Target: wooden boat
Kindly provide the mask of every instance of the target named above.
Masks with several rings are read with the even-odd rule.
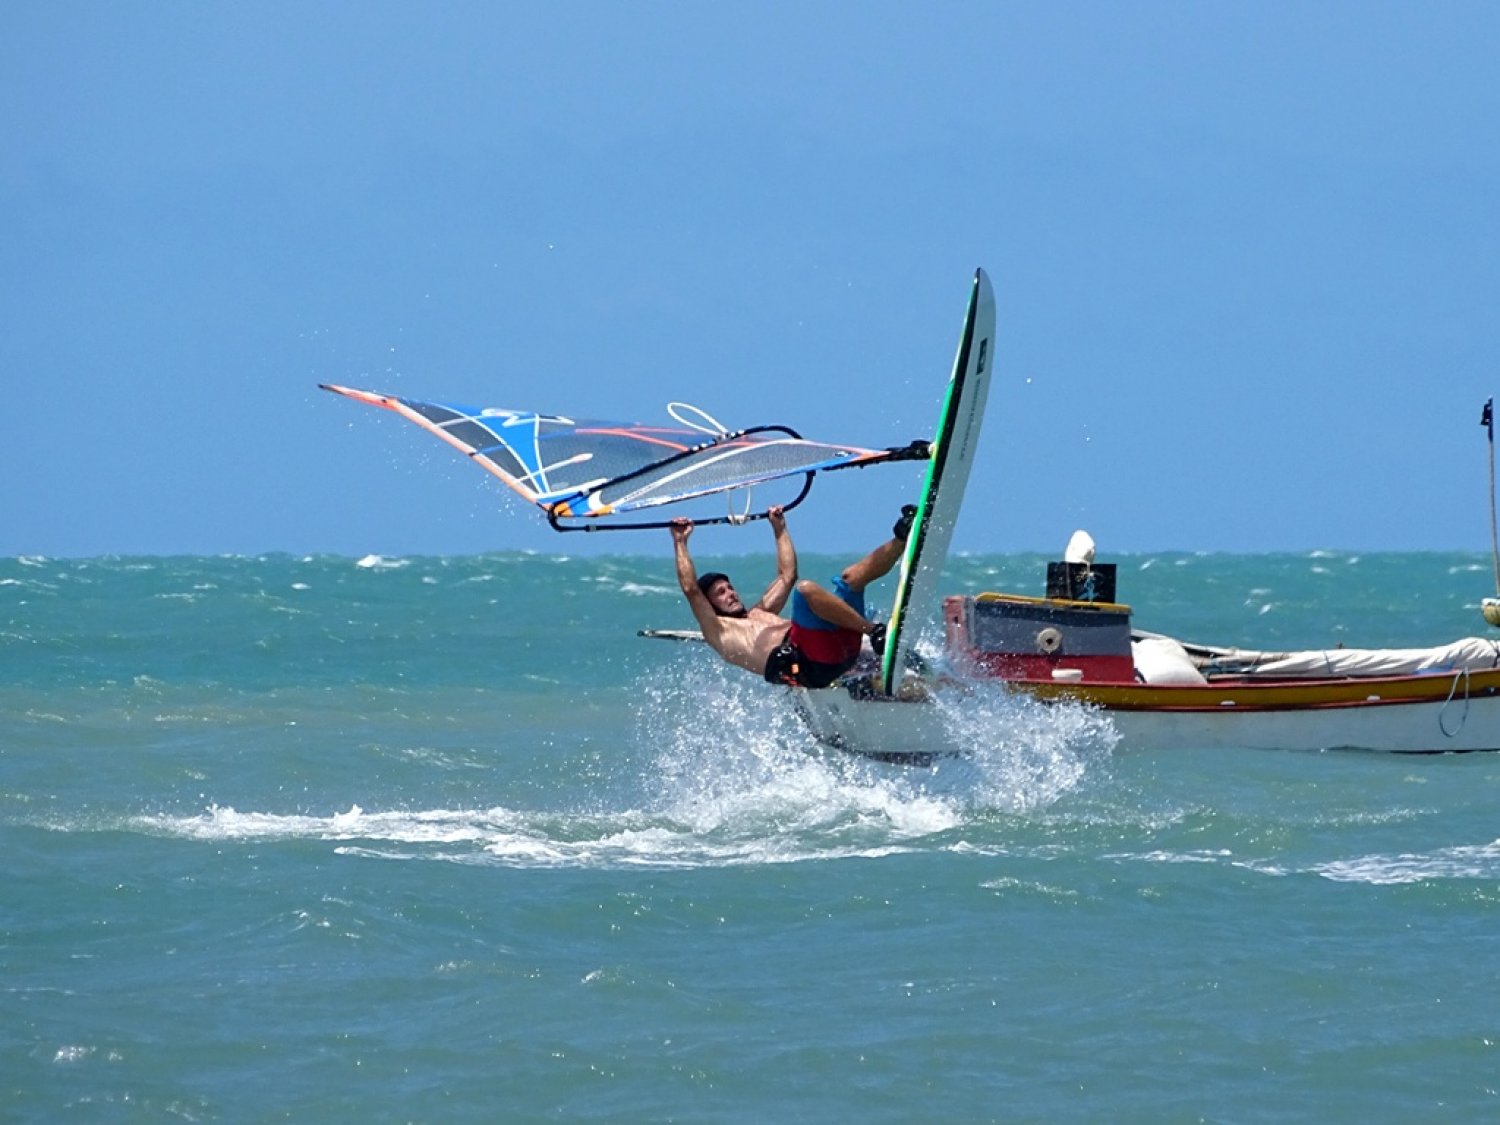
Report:
[[[1050,564],[1047,598],[990,593],[944,599],[947,658],[953,674],[940,678],[909,677],[902,692],[888,696],[870,690],[867,677],[854,675],[832,688],[816,692],[793,689],[795,710],[812,734],[825,745],[885,760],[918,762],[969,750],[947,720],[980,685],[995,684],[1047,703],[1073,703],[1100,710],[1119,734],[1118,749],[1349,749],[1413,753],[1500,750],[1500,643],[1474,637],[1431,649],[1341,649],[1277,653],[1194,645],[1131,629],[1131,607],[1113,601],[1113,569],[1107,564]]]

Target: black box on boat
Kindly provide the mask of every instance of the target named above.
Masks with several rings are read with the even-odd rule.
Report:
[[[1101,602],[1114,603],[1116,596],[1116,564],[1093,564],[1053,562],[1048,564],[1046,596],[1049,598],[1088,602]]]

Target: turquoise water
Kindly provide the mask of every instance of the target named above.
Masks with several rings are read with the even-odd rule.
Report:
[[[775,691],[685,645],[636,638],[640,627],[691,627],[664,554],[648,557],[14,559],[0,563],[0,1081],[0,1116],[12,1121],[607,1121],[1468,1120],[1500,1114],[1500,756],[1118,752],[1098,715],[1013,705],[976,723],[973,758],[935,771],[866,764],[811,747]],[[1136,624],[1193,640],[1271,646],[1431,644],[1486,630],[1476,607],[1493,583],[1482,555],[1317,555],[1121,557],[1119,597],[1137,607]],[[950,588],[1040,593],[1045,558],[1001,556],[955,559]],[[751,588],[770,577],[769,559],[715,560]],[[833,571],[838,559],[803,559],[804,573]]]

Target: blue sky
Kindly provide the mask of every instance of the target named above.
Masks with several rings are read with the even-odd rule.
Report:
[[[315,390],[318,381],[574,415],[659,420],[667,400],[692,400],[731,426],[784,422],[810,435],[866,445],[901,443],[931,431],[975,265],[990,271],[998,303],[997,379],[955,549],[1058,552],[1079,525],[1110,550],[1487,549],[1486,447],[1478,416],[1500,375],[1500,5],[1469,3],[1121,4],[273,3],[9,4],[0,13],[0,374],[9,408],[0,416],[0,555],[223,552],[466,553],[508,549],[670,552],[665,533],[561,538],[490,479],[410,425]],[[909,466],[824,480],[792,520],[803,550],[847,553],[879,535],[917,483]],[[764,528],[705,530],[705,551],[764,551]]]

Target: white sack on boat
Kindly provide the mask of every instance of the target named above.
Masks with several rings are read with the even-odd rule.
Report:
[[[1063,560],[1068,563],[1088,565],[1094,563],[1096,551],[1096,543],[1086,530],[1079,529],[1074,532],[1066,547]]]
[[[1133,640],[1131,645],[1134,664],[1138,677],[1148,684],[1203,684],[1207,682],[1181,643],[1169,637],[1153,636]]]

